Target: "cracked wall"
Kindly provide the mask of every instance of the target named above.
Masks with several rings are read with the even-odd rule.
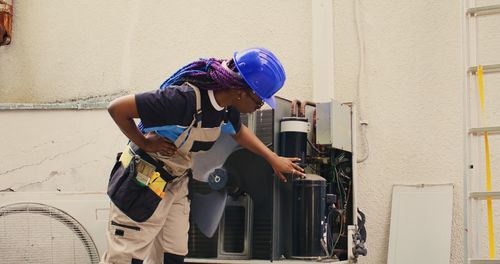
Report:
[[[0,145],[6,147],[0,154],[0,190],[27,191],[56,191],[73,192],[98,191],[105,192],[108,179],[108,174],[113,164],[116,152],[122,149],[126,143],[126,139],[115,125],[105,110],[87,111],[50,111],[49,115],[47,111],[8,111],[0,112],[3,127],[8,128],[3,130]]]
[[[220,57],[228,56],[233,50],[255,45],[263,45],[278,52],[283,58],[288,77],[285,89],[279,94],[289,98],[311,98],[311,27],[310,3],[306,1],[177,1],[174,9],[169,1],[149,1],[141,6],[138,1],[57,1],[58,8],[65,11],[53,13],[56,1],[25,0],[16,5],[15,40],[11,46],[0,48],[0,64],[10,67],[0,67],[0,102],[64,102],[71,99],[107,95],[122,91],[140,91],[154,89],[172,72],[189,61],[205,55]],[[369,123],[366,134],[371,156],[359,167],[358,204],[367,216],[368,242],[368,256],[360,259],[360,263],[386,263],[389,235],[391,189],[393,184],[454,183],[454,211],[451,255],[452,263],[463,263],[463,219],[462,202],[463,151],[462,64],[461,60],[460,1],[378,1],[334,0],[335,36],[335,97],[341,101],[352,101],[359,91],[363,119]],[[104,191],[116,152],[122,149],[126,141],[105,111],[1,111],[2,129],[0,163],[0,190],[33,191]],[[252,19],[224,20],[230,14],[237,14],[242,10],[252,15]],[[497,26],[479,36],[487,40],[496,32]],[[495,144],[497,172],[499,168],[498,139]],[[99,22],[80,25],[90,17]],[[54,26],[51,31],[42,31],[47,25]],[[492,98],[488,106],[499,105]],[[492,57],[481,52],[482,59]],[[357,150],[364,154],[365,148],[361,147]]]
[[[310,88],[312,80],[311,37],[311,2],[300,0],[286,1],[236,1],[198,0],[186,2],[180,1],[141,1],[137,0],[119,1],[53,1],[23,0],[15,3],[14,40],[11,45],[0,48],[0,103],[33,103],[62,102],[123,92],[128,93],[156,89],[169,76],[182,66],[201,57],[230,58],[235,51],[254,46],[264,46],[278,54],[287,69],[287,93],[281,96],[295,95],[310,98],[312,94]],[[245,19],[230,19],[230,14],[245,14]]]

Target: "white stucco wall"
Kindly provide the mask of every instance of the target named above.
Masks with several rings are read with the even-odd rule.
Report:
[[[6,151],[0,154],[0,190],[11,188],[16,191],[53,191],[74,192],[105,191],[108,178],[107,172],[112,166],[114,155],[124,147],[125,138],[116,127],[106,111],[100,110],[90,111],[0,111],[0,118],[3,127],[0,140],[0,145],[12,151]]]
[[[218,1],[214,0],[168,1],[150,1],[128,0],[96,1],[27,0],[16,1],[14,23],[15,39],[9,47],[2,47],[0,75],[0,102],[50,102],[58,100],[87,98],[115,93],[155,89],[178,68],[201,57],[227,58],[232,56],[233,52],[255,46],[266,47],[276,53],[286,67],[288,77],[285,90],[280,95],[310,97],[311,70],[311,3],[307,1]]]
[[[357,100],[361,119],[368,123],[365,134],[369,144],[369,158],[359,166],[358,204],[368,214],[368,237],[369,257],[361,259],[361,263],[386,263],[389,231],[392,184],[454,183],[454,201],[450,263],[463,263],[463,110],[463,77],[461,7],[461,1],[355,1],[334,1],[335,33],[335,97],[341,101]],[[500,25],[500,19],[496,18],[481,18],[483,26],[478,34],[479,44],[477,64],[499,63],[498,42],[498,34],[494,34]],[[500,93],[494,92],[498,77],[489,74],[484,81],[490,85],[487,103],[489,107],[488,124],[498,124],[498,98]],[[499,146],[496,139],[490,139],[490,144],[493,168],[498,166]],[[487,258],[487,236],[483,227],[478,257]],[[362,157],[366,150],[361,132],[359,153]],[[481,155],[476,167],[484,167],[484,150],[477,152]],[[481,226],[486,227],[484,205],[480,212]],[[477,177],[484,178],[484,169],[478,169]],[[478,5],[494,4],[494,1],[479,1]],[[477,92],[473,86],[473,99]]]
[[[24,0],[15,2],[14,23],[14,39],[11,45],[0,47],[0,103],[92,102],[114,98],[121,94],[156,89],[169,76],[182,66],[201,57],[229,58],[236,51],[255,46],[262,46],[271,50],[280,58],[286,69],[287,81],[280,95],[289,98],[310,98],[312,78],[311,55],[311,3],[306,1],[195,1],[100,1]],[[6,153],[0,164],[0,190],[10,188],[20,191],[44,190],[83,191],[105,190],[107,172],[116,152],[126,140],[104,110],[89,111],[0,111],[3,129],[1,141],[3,147],[16,149],[14,153]]]
[[[229,57],[233,51],[252,46],[264,46],[274,51],[281,59],[287,71],[287,83],[280,95],[289,98],[312,98],[313,63],[312,2],[303,0],[263,1],[202,1],[103,1],[24,0],[15,2],[14,39],[10,46],[0,47],[0,103],[30,103],[78,100],[99,96],[113,97],[117,94],[155,89],[167,77],[181,66],[200,57]],[[368,139],[369,156],[359,167],[358,205],[367,215],[368,242],[369,256],[360,259],[360,263],[385,263],[387,258],[392,184],[454,183],[454,194],[451,263],[463,263],[463,184],[463,108],[460,1],[386,1],[337,0],[333,2],[334,52],[334,91],[337,101],[358,101],[361,119],[369,124],[358,140],[360,157],[367,153],[363,135]],[[120,150],[125,140],[104,110],[88,111],[1,111],[0,116],[2,123],[1,146],[12,151],[0,153],[0,190],[11,188],[17,191],[104,191],[114,153]],[[479,36],[491,47],[495,48],[494,30],[486,30]],[[499,53],[494,51],[491,56],[480,49],[481,63],[492,63]],[[493,106],[497,101],[490,99],[487,104]],[[492,159],[498,163],[498,153]]]
[[[368,240],[371,261],[362,263],[385,263],[387,256],[389,232],[391,196],[393,184],[454,183],[454,209],[452,233],[451,263],[463,263],[462,230],[463,226],[462,207],[462,176],[463,172],[462,143],[462,73],[460,7],[460,1],[356,1],[335,1],[335,94],[338,100],[354,98],[358,82],[361,118],[369,123],[365,133],[369,143],[370,155],[366,161],[360,164],[358,194],[360,207],[369,217],[367,227],[369,231]],[[359,51],[360,43],[365,50]]]

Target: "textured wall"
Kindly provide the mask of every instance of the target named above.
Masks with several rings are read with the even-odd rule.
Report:
[[[93,111],[6,111],[0,112],[0,118],[3,127],[0,139],[0,145],[7,149],[15,151],[5,151],[0,154],[0,190],[31,191],[45,191],[82,192],[105,191],[109,175],[116,153],[123,149],[126,139],[115,125],[105,110],[99,110]]]
[[[311,1],[256,1],[88,1],[24,0],[16,2],[13,44],[0,48],[0,102],[47,102],[103,96],[112,97],[119,93],[154,89],[172,72],[189,61],[208,56],[227,57],[235,50],[257,45],[265,46],[276,52],[282,59],[288,74],[287,87],[279,94],[288,98],[311,98],[312,64]],[[386,263],[389,231],[392,184],[454,183],[454,211],[452,231],[451,263],[463,263],[463,215],[462,211],[463,137],[462,78],[460,1],[387,1],[338,0],[333,3],[335,58],[335,98],[340,101],[355,101],[359,103],[360,118],[369,124],[359,138],[359,156],[365,156],[367,148],[363,135],[368,140],[369,156],[359,167],[358,204],[367,216],[369,256],[360,259],[360,263]],[[0,111],[2,123],[1,146],[16,151],[0,154],[0,190],[10,188],[21,191],[103,191],[114,154],[121,149],[125,140],[104,110],[94,111]],[[487,47],[498,47],[495,32],[499,25],[496,19],[497,26],[480,32],[479,37]],[[479,49],[481,63],[492,63],[499,55]],[[493,154],[494,168],[499,168],[498,154]],[[497,101],[489,98],[486,105],[499,107]],[[495,77],[487,77],[486,82],[493,87]],[[498,116],[496,108],[490,119]],[[492,140],[492,145],[498,146],[498,140]],[[478,1],[488,5],[492,1]]]
[[[393,184],[454,183],[454,198],[451,257],[451,263],[463,263],[462,246],[463,241],[462,188],[463,163],[462,108],[462,75],[460,1],[342,1],[334,1],[335,35],[335,95],[338,100],[345,101],[354,100],[360,102],[360,118],[368,123],[365,134],[369,144],[369,157],[359,166],[358,205],[367,215],[369,257],[360,259],[360,263],[386,263],[389,237],[390,209]],[[360,144],[359,155],[364,156],[366,149],[361,135],[358,140]]]
[[[15,38],[10,46],[2,47],[0,59],[0,102],[14,103],[49,102],[110,95],[132,91],[156,89],[162,81],[180,67],[201,57],[213,57],[224,58],[232,56],[234,51],[254,46],[264,46],[275,52],[282,60],[288,75],[286,88],[280,95],[311,97],[311,3],[307,1],[218,1],[214,0],[166,1],[113,0],[109,1],[97,1],[27,0],[16,2],[14,24]]]

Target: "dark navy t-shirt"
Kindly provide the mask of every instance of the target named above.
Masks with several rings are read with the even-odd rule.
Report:
[[[153,131],[169,139],[174,142],[177,138],[191,123],[196,112],[196,94],[192,87],[187,84],[176,86],[171,86],[161,90],[157,90],[136,94],[135,97],[139,117],[144,127],[144,132],[149,132]],[[229,107],[220,111],[215,108],[210,100],[207,90],[200,89],[202,117],[202,127],[207,128],[218,127],[224,121],[222,131],[233,134],[238,132],[241,126],[240,119],[240,114],[236,109]],[[210,148],[213,142],[206,142],[204,143],[196,142],[190,151],[206,150]]]

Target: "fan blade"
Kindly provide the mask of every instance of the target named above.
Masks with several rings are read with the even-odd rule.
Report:
[[[233,139],[231,135],[225,133],[221,133],[221,135],[216,142],[209,151],[197,154],[193,158],[193,165],[192,170],[193,174],[193,178],[199,181],[207,182],[208,180],[209,173],[213,171],[217,168],[222,167],[228,156],[238,147],[238,143]]]
[[[201,232],[206,236],[210,238],[214,235],[223,214],[227,199],[227,191],[224,189],[220,191],[214,191],[207,194],[194,193],[193,198],[191,202],[191,212],[195,222]]]
[[[248,194],[252,198],[255,208],[259,208],[269,213],[272,209],[273,197],[272,193],[274,178],[274,171],[268,162],[260,156],[246,149],[238,149],[229,156],[224,164],[224,168],[228,171],[229,174],[227,186],[230,187],[234,186],[239,188]]]

